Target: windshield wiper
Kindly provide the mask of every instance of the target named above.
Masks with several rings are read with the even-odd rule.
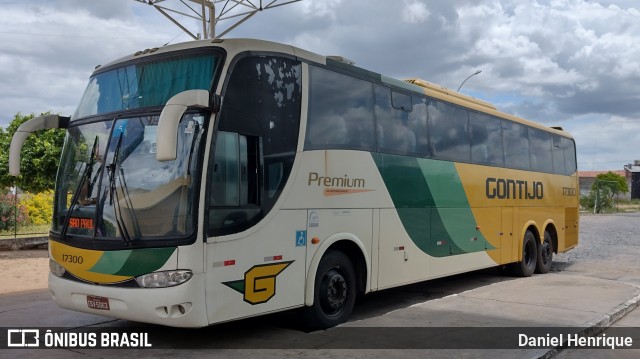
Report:
[[[90,197],[95,180],[91,181],[91,176],[97,155],[98,151],[99,137],[96,135],[92,148],[90,157],[82,174],[80,180],[80,182],[74,193],[62,226],[61,233],[61,239],[66,235],[74,208],[79,203],[79,198],[84,188],[87,190],[86,195]],[[95,174],[97,178],[99,172]]]
[[[134,225],[134,238],[140,238],[140,232],[139,225],[135,213],[124,177],[124,171],[120,165],[120,157],[123,135],[120,134],[113,156],[111,165],[107,166],[109,173],[109,187],[110,205],[113,205],[115,219],[119,230],[122,235],[123,241],[126,245],[131,245],[132,242],[132,238],[123,219],[122,209],[119,192],[116,186],[118,183],[124,194],[124,203],[131,219]]]

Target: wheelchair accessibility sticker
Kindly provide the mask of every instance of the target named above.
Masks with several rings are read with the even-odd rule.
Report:
[[[298,230],[300,231],[296,231],[296,247],[305,246],[306,246],[307,238],[307,231],[305,230]]]

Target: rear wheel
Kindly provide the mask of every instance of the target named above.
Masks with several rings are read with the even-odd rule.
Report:
[[[534,235],[531,231],[527,231],[524,237],[522,247],[522,261],[512,264],[512,269],[514,274],[518,276],[528,277],[532,275],[536,268],[538,256],[538,249],[537,242]]]
[[[552,240],[551,235],[547,230],[544,234],[544,240],[542,244],[538,244],[538,255],[536,269],[536,273],[544,274],[549,272],[551,268],[554,249]]]
[[[316,274],[314,288],[314,304],[306,309],[307,328],[314,330],[329,328],[345,322],[351,314],[356,298],[356,278],[352,263],[349,259],[343,252],[335,251],[328,251],[321,260]]]

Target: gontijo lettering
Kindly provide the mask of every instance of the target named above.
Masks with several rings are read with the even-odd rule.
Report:
[[[529,181],[523,180],[487,178],[486,181],[486,197],[490,199],[542,199],[544,195],[544,187],[542,182],[533,181],[530,185]]]

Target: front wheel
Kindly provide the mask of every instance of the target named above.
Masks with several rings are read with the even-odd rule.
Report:
[[[305,308],[307,321],[306,326],[313,330],[324,329],[338,325],[346,321],[350,315],[354,306],[356,295],[356,278],[352,263],[349,259],[343,252],[335,251],[328,251],[321,260],[316,274],[314,288],[314,303],[312,306]]]
[[[522,261],[512,264],[512,269],[515,274],[519,276],[526,277],[531,276],[534,272],[536,268],[538,256],[538,247],[537,242],[534,235],[531,231],[527,231],[524,237],[522,247]]]
[[[553,247],[553,243],[551,239],[551,234],[546,230],[544,234],[544,242],[538,245],[538,255],[536,269],[536,273],[544,274],[549,272],[551,268],[554,249]]]

